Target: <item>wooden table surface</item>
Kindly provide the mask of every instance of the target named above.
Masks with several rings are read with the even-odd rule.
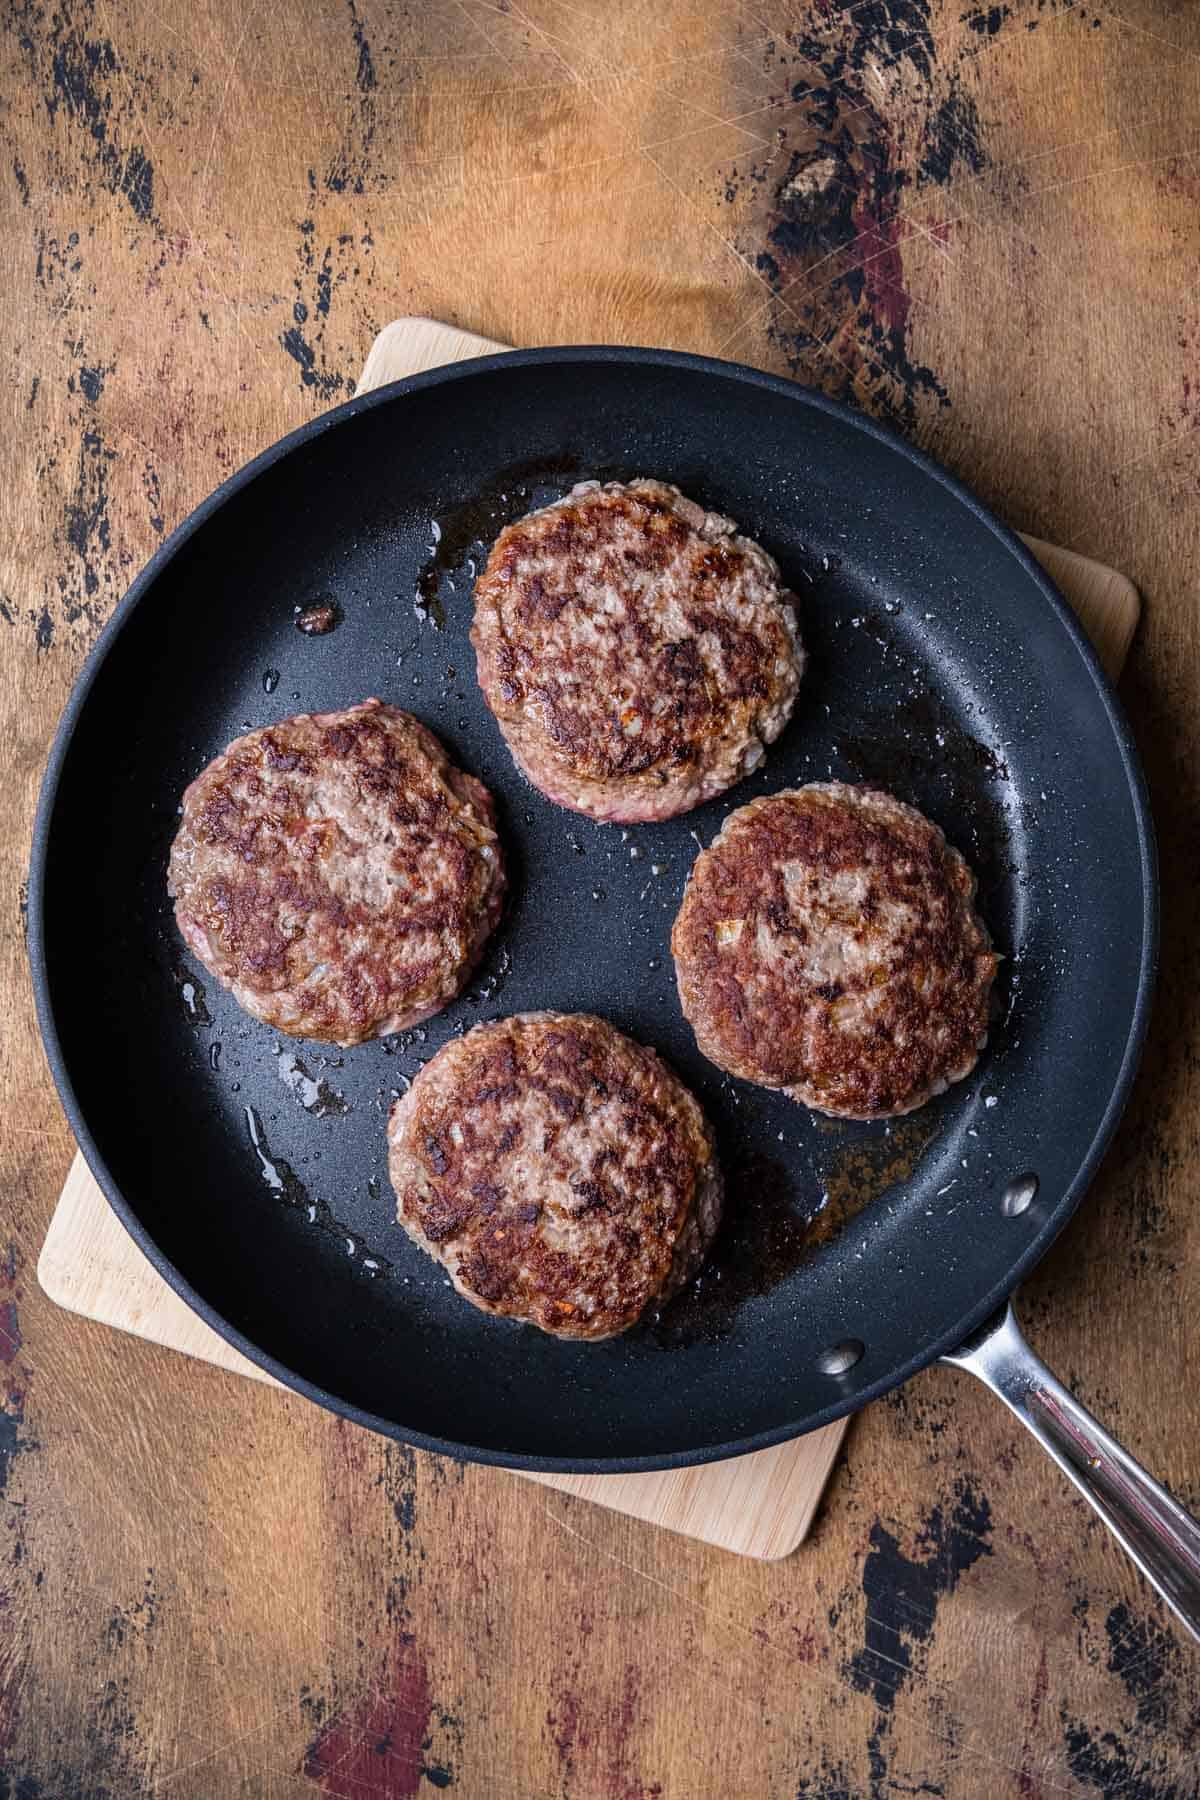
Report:
[[[290,7],[221,0],[9,0],[0,77],[5,463],[0,492],[4,1117],[0,1140],[0,1796],[45,1800],[83,1796],[406,1796],[446,1787],[468,1797],[1050,1796],[1100,1793],[1140,1800],[1200,1792],[1199,1661],[1112,1543],[998,1407],[951,1371],[930,1372],[856,1422],[811,1542],[784,1564],[750,1564],[490,1472],[406,1452],[286,1397],[58,1313],[35,1288],[35,1259],[72,1147],[37,1039],[22,940],[23,883],[36,789],[53,728],[87,649],[138,565],[217,481],[286,430],[348,394],[375,330],[399,313],[430,313],[516,343],[628,339],[738,357],[854,399],[947,462],[1015,525],[1119,565],[1143,590],[1147,616],[1123,687],[1150,775],[1164,852],[1165,928],[1161,994],[1135,1099],[1094,1195],[1024,1296],[1031,1336],[1062,1374],[1193,1508],[1200,1502],[1200,1079],[1197,1061],[1197,521],[1200,516],[1200,18],[1190,0],[868,0],[846,9],[827,0],[434,0],[307,0]]]

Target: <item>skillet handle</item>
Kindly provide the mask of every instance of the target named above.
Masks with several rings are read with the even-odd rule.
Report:
[[[1129,1456],[1052,1374],[1025,1342],[1010,1303],[960,1348],[939,1360],[972,1373],[1016,1415],[1095,1509],[1143,1573],[1193,1636],[1200,1640],[1200,1525]]]

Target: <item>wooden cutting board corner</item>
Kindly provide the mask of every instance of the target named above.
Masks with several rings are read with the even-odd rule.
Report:
[[[627,1475],[531,1475],[526,1478],[734,1552],[770,1562],[790,1554],[806,1537],[849,1421],[843,1420],[789,1443],[724,1462],[659,1473]],[[76,1153],[36,1266],[39,1282],[50,1299],[69,1311],[271,1385],[279,1385],[193,1313],[157,1272],[115,1216],[80,1153]],[[1120,673],[1141,611],[1137,591],[1127,577],[1075,553],[1027,536],[1024,541],[1071,602],[1112,679]],[[355,394],[359,394],[429,369],[511,348],[433,320],[403,317],[384,327],[371,346]]]

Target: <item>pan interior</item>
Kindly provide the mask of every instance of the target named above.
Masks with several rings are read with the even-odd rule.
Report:
[[[1120,1071],[1145,970],[1144,876],[1136,798],[1100,688],[1039,584],[985,517],[886,438],[790,389],[705,368],[581,355],[577,366],[502,361],[347,411],[238,488],[180,544],[113,638],[78,715],[47,826],[42,921],[48,1001],[81,1123],[141,1228],[208,1307],[296,1375],[397,1433],[446,1439],[470,1454],[543,1457],[566,1463],[691,1455],[800,1428],[892,1381],[970,1316],[1066,1216]],[[234,735],[297,710],[339,708],[372,694],[416,712],[496,795],[514,890],[505,922],[467,995],[415,1034],[339,1053],[290,1041],[249,1020],[181,948],[164,894],[165,863],[183,787]],[[555,808],[520,779],[477,690],[469,631],[472,576],[499,526],[586,476],[667,478],[766,544],[795,588],[810,664],[791,725],[759,771],[723,800],[661,826],[599,826]],[[719,1073],[698,1054],[676,999],[668,938],[690,864],[733,806],[780,787],[827,777],[875,781],[928,812],[977,869],[982,912],[1004,956],[993,1040],[972,1079],[893,1126],[837,1124]],[[596,1011],[668,1056],[714,1119],[730,1184],[728,1219],[709,1269],[664,1315],[605,1345],[572,1346],[471,1310],[395,1224],[384,1150],[389,1103],[447,1037],[488,1017],[537,1007]],[[1039,1175],[1039,1200],[1017,1219],[1002,1214],[1003,1188],[1025,1170]],[[342,621],[328,636],[302,636],[295,610],[332,597]],[[851,1337],[866,1351],[847,1376],[821,1373],[818,1352]]]

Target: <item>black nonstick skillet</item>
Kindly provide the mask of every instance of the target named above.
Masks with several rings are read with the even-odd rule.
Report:
[[[1157,947],[1154,852],[1145,791],[1125,720],[1074,618],[1025,550],[960,485],[882,428],[797,386],[743,368],[659,351],[586,347],[506,354],[418,376],[338,408],[275,446],[210,496],[140,574],[87,664],[54,743],[36,827],[29,916],[38,1005],[53,1072],[84,1153],[122,1220],[163,1275],[209,1323],[287,1384],[353,1420],[439,1451],[534,1469],[613,1471],[710,1461],[787,1439],[859,1406],[945,1356],[1000,1388],[1193,1626],[1200,1608],[1200,1534],[1038,1366],[999,1310],[1078,1206],[1121,1113],[1145,1029]],[[164,892],[165,863],[183,787],[240,731],[298,710],[340,708],[373,693],[415,711],[496,794],[515,887],[506,922],[469,994],[416,1034],[338,1054],[283,1040],[248,1019],[181,949]],[[796,591],[811,661],[792,724],[759,771],[729,796],[679,820],[622,831],[559,811],[519,778],[477,689],[469,637],[472,574],[501,525],[587,476],[666,478],[767,544]],[[725,1078],[698,1054],[675,997],[668,934],[697,845],[711,840],[729,807],[776,788],[829,776],[880,783],[933,816],[980,874],[980,906],[1004,956],[992,1042],[972,1079],[896,1126],[830,1124],[776,1095]],[[389,1102],[447,1037],[485,1017],[538,1007],[595,1011],[664,1052],[700,1097],[717,1129],[731,1189],[728,1225],[697,1289],[630,1334],[600,1345],[566,1344],[473,1311],[395,1225],[384,1157]],[[307,637],[294,617],[317,602],[339,609],[335,631]]]

